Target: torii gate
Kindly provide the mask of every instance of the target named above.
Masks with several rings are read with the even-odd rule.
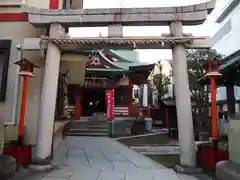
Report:
[[[183,33],[183,25],[199,25],[204,22],[215,6],[215,0],[212,0],[208,2],[195,5],[180,7],[139,8],[101,9],[79,9],[59,10],[40,9],[29,7],[25,7],[24,11],[28,16],[29,22],[37,28],[43,27],[46,28],[50,26],[48,36],[43,38],[25,39],[22,49],[31,50],[47,49],[45,59],[45,71],[41,94],[40,115],[38,122],[37,148],[36,152],[39,159],[45,159],[51,154],[52,132],[52,128],[49,124],[49,121],[54,121],[54,115],[57,90],[57,83],[60,63],[61,51],[65,50],[88,49],[100,49],[104,47],[116,49],[172,49],[173,57],[173,71],[175,82],[175,88],[179,137],[181,158],[181,165],[193,168],[196,164],[196,150],[195,150],[193,125],[187,68],[185,52],[185,48],[209,48],[212,44],[210,38],[206,37],[195,37]],[[170,26],[170,34],[158,37],[122,37],[122,27],[125,26]],[[109,32],[109,37],[105,38],[101,37],[97,38],[71,38],[66,35],[65,31],[65,27],[96,27],[98,26],[108,26]]]

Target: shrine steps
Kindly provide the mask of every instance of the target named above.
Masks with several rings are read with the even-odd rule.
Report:
[[[88,121],[84,121],[78,120],[80,121],[73,121],[70,125],[67,135],[70,136],[108,136],[109,132],[108,134],[109,129],[109,125],[107,121],[94,121],[90,120]]]

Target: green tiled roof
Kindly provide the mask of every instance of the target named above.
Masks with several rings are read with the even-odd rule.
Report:
[[[128,71],[130,66],[137,66],[148,65],[145,63],[143,63],[139,61],[138,52],[133,50],[108,50],[111,54],[117,58],[121,59],[123,61],[119,62],[114,62],[110,61],[107,57],[105,57],[101,51],[98,51],[99,55],[105,60],[109,63],[118,68],[123,70],[124,71]]]
[[[117,57],[126,61],[135,62],[140,62],[139,60],[139,56],[138,51],[134,50],[109,50],[109,52],[114,54]]]

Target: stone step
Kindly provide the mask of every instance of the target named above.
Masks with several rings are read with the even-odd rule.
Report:
[[[108,133],[108,129],[69,129],[68,133]]]
[[[105,125],[106,126],[110,123],[103,122],[105,123],[97,123],[93,122],[89,122],[75,123],[76,122],[70,124],[76,126],[91,125],[89,126],[93,125],[104,126]]]
[[[67,136],[108,136],[108,133],[69,133],[71,132],[67,133]]]
[[[96,129],[100,129],[107,130],[109,129],[109,126],[107,125],[81,125],[75,126],[77,125],[72,125],[72,127],[71,125],[69,129],[94,129],[92,130]]]
[[[87,126],[71,126],[70,129],[107,129],[110,127],[108,126],[89,126],[85,125]]]
[[[81,122],[75,121],[77,122],[72,122],[71,124],[79,125],[80,124],[92,124],[95,125],[93,124],[99,125],[108,124],[108,122],[106,121],[85,121]]]
[[[81,121],[74,121],[70,124],[70,128],[69,129],[67,135],[72,136],[108,136],[109,125],[107,121],[95,120],[83,121],[79,120]]]

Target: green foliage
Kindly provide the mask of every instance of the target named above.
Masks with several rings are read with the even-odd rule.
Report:
[[[197,80],[201,77],[202,77],[205,72],[205,70],[203,67],[205,63],[209,60],[214,60],[218,61],[222,59],[223,59],[223,55],[222,55],[218,53],[214,50],[210,49],[198,49],[194,50],[186,50],[186,55],[188,67],[189,82],[190,90],[192,94],[192,96],[196,99],[200,99],[204,101],[207,100],[206,97],[207,96],[206,89],[205,87],[197,83]]]
[[[208,102],[209,104],[208,97],[208,86],[205,86],[199,83],[198,84],[198,79],[204,75],[205,73],[204,65],[206,65],[207,61],[212,60],[220,60],[224,57],[222,55],[211,49],[199,49],[195,50],[186,50],[186,55],[188,67],[189,84],[190,90],[192,97],[195,102],[196,105],[192,108],[194,127],[196,131],[209,131],[209,120],[208,122],[209,115]]]
[[[153,82],[156,87],[158,91],[158,94],[159,100],[163,98],[166,93],[168,93],[168,86],[170,83],[170,77],[164,74],[162,70],[162,66],[160,61],[158,61],[156,65],[157,65],[159,72],[158,74],[154,75],[153,80]]]

